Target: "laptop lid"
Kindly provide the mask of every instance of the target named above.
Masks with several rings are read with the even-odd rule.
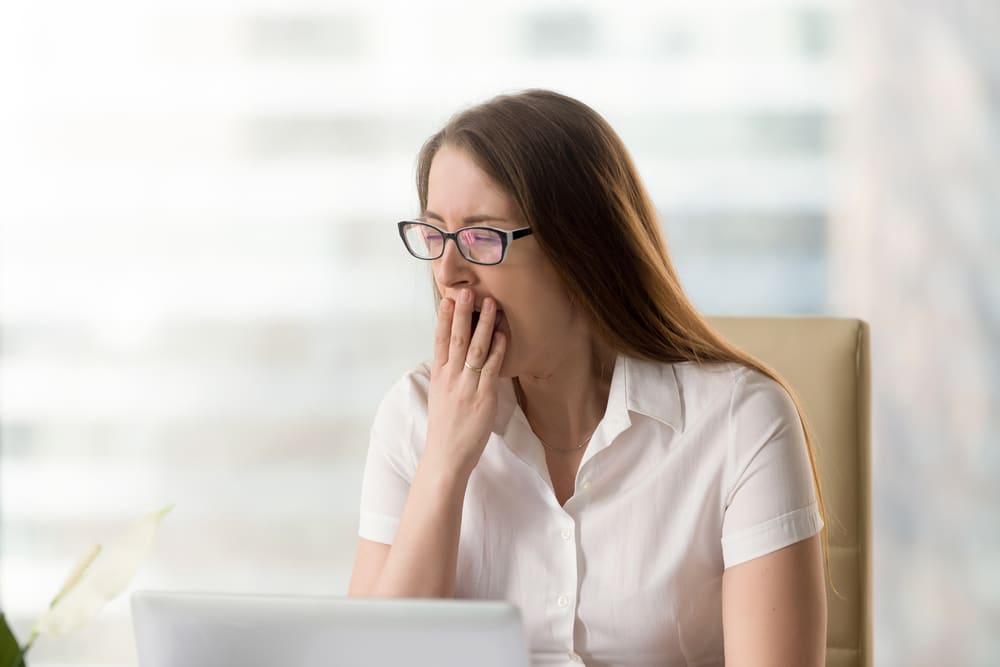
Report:
[[[130,597],[140,667],[382,667],[395,664],[411,667],[529,667],[529,658],[518,608],[505,601],[332,598],[159,592],[139,590]]]

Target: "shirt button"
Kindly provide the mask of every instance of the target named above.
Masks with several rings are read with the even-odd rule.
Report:
[[[557,599],[557,603],[560,608],[564,608],[568,606],[569,602],[568,598],[564,594]]]
[[[581,657],[582,656],[580,656],[574,652],[569,652],[568,655],[569,659],[574,662],[578,663],[582,663],[583,661]]]
[[[592,485],[591,481],[589,480],[583,482],[582,487],[584,491],[589,491]]]
[[[561,537],[565,540],[570,540],[572,536],[572,531],[569,529],[563,529],[561,532]]]

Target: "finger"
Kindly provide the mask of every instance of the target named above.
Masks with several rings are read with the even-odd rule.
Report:
[[[453,300],[448,298],[443,298],[440,303],[434,336],[434,364],[440,367],[447,363],[451,332],[452,319],[455,305]]]
[[[494,390],[505,355],[507,343],[507,337],[501,332],[494,332],[492,339],[492,343],[489,354],[483,366],[483,369],[480,375],[479,389],[489,391]]]
[[[448,354],[448,361],[461,367],[465,363],[470,334],[473,305],[472,291],[468,289],[462,289],[455,307],[450,334],[450,342]]]
[[[486,298],[483,303],[480,317],[472,336],[465,359],[467,363],[476,368],[481,368],[486,360],[490,347],[497,313],[496,308],[496,302],[491,298]]]

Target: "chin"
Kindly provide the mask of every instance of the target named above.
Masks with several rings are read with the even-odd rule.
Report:
[[[512,361],[509,355],[505,357],[505,358],[501,366],[498,376],[501,378],[505,378],[510,379],[518,376],[519,374]]]

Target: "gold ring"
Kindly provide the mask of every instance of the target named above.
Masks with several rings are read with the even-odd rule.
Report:
[[[467,368],[477,373],[481,373],[484,367],[475,367],[471,366],[467,361],[464,364],[466,368]]]

